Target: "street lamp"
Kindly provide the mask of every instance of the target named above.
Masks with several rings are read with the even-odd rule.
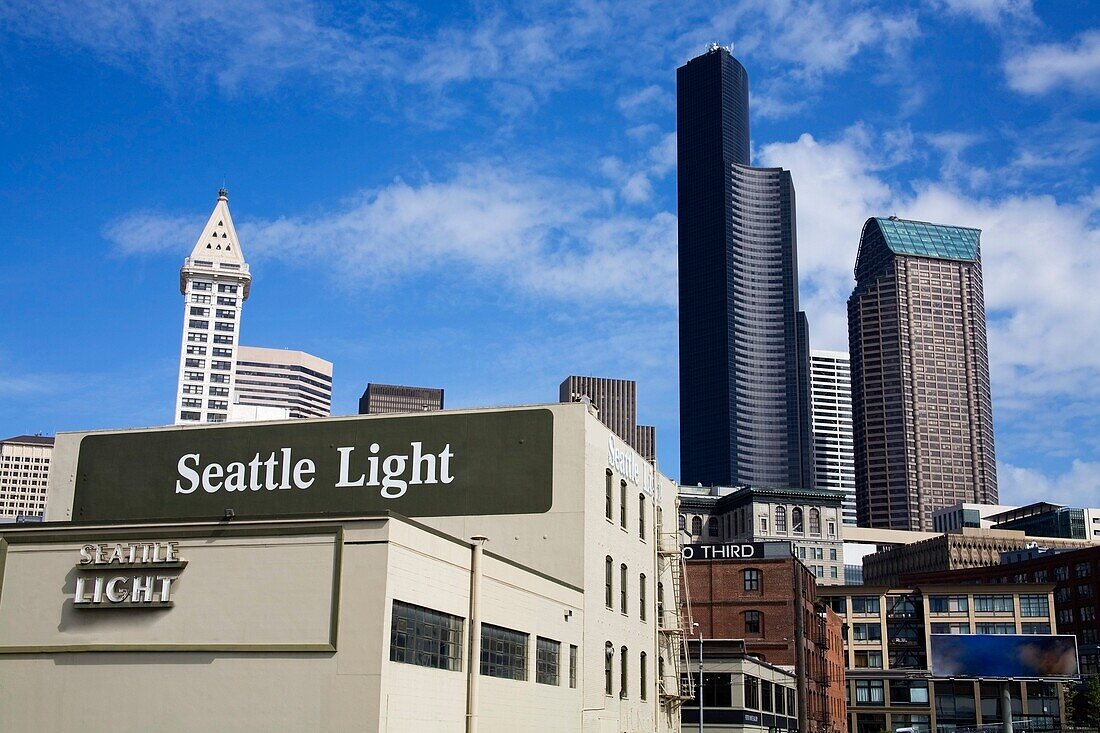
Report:
[[[699,622],[692,622],[693,631],[698,629],[699,645],[699,665],[698,680],[697,697],[699,718],[698,723],[698,729],[699,733],[703,733],[703,637]]]

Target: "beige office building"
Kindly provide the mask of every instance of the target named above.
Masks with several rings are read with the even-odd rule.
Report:
[[[0,535],[0,730],[115,731],[123,718],[160,731],[664,731],[678,729],[683,645],[679,617],[679,550],[674,526],[676,487],[605,427],[585,405],[572,405],[59,435],[54,467],[55,495],[47,520],[69,523],[4,528]]]
[[[230,420],[235,412],[245,412],[241,408],[254,407],[263,410],[273,408],[286,410],[289,418],[328,417],[331,413],[333,366],[331,362],[301,351],[240,345],[238,349],[235,366],[235,402],[230,411]],[[261,414],[255,419],[263,419]]]
[[[28,518],[40,519],[44,516],[47,504],[47,487],[54,442],[54,438],[37,435],[19,435],[0,441],[0,520],[23,521]]]

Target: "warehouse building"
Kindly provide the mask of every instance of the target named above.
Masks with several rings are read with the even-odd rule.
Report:
[[[584,404],[539,407],[184,427],[58,435],[48,523],[0,531],[0,730],[117,730],[119,709],[158,730],[435,731],[664,731],[679,728],[681,655],[676,532],[663,518],[674,517],[675,486],[599,422]]]

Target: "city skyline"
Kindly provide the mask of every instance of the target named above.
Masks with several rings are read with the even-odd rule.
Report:
[[[677,475],[673,171],[668,158],[674,69],[714,40],[733,41],[754,82],[752,163],[790,169],[798,189],[800,275],[813,348],[844,348],[843,310],[862,221],[889,215],[982,228],[1001,500],[1022,503],[1041,494],[1059,498],[1100,485],[1100,432],[1095,415],[1098,356],[1078,345],[1095,341],[1100,303],[1089,285],[1097,267],[1095,68],[1081,65],[1095,44],[1096,13],[1068,7],[1034,13],[1027,3],[975,4],[958,1],[845,9],[823,25],[824,2],[762,10],[746,3],[717,16],[690,6],[676,19],[641,8],[622,18],[503,10],[471,18],[394,16],[362,24],[303,5],[246,17],[174,17],[155,36],[142,30],[153,21],[123,2],[110,28],[87,27],[61,7],[30,17],[5,8],[6,66],[21,82],[2,91],[11,114],[2,139],[13,165],[0,178],[10,242],[3,305],[17,326],[0,353],[7,434],[166,423],[173,392],[178,311],[171,284],[223,175],[234,195],[234,214],[258,282],[249,302],[247,341],[322,353],[338,365],[334,413],[350,413],[365,381],[447,385],[454,406],[554,401],[552,386],[562,373],[610,373],[639,381],[641,421],[658,425],[661,470]],[[192,46],[203,23],[242,40],[240,55]],[[266,46],[254,29],[302,17],[299,32]],[[607,44],[608,28],[645,30],[633,44]],[[367,47],[404,40],[410,47],[380,48],[373,63],[359,64]],[[962,32],[975,40],[964,49],[952,40]],[[293,58],[277,70],[263,58]],[[518,75],[533,63],[550,73]]]

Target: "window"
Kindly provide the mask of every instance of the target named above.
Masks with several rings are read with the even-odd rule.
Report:
[[[193,319],[189,319],[188,324],[188,328],[201,329],[205,329],[209,327],[209,321]]]
[[[772,695],[773,691],[773,684],[767,680],[760,680],[761,696],[761,709],[770,713],[773,709]]]
[[[872,596],[853,596],[851,600],[852,614],[872,614],[876,615],[880,613],[880,598]]]
[[[1084,578],[1090,576],[1090,564],[1087,562],[1082,562],[1075,565],[1075,576],[1079,578]]]
[[[205,360],[196,358],[185,358],[185,367],[196,368],[203,368],[205,365]]]
[[[836,525],[835,521],[830,520],[828,523],[828,537],[836,537]]]
[[[216,321],[215,324],[215,330],[220,331],[224,331],[231,332],[235,330],[233,323],[228,322],[224,322]]]
[[[646,621],[647,613],[646,606],[647,606],[646,583],[646,578],[645,574],[640,574],[639,579],[639,602],[640,618],[642,621]]]
[[[996,635],[999,634],[1016,634],[1015,623],[993,622],[976,622],[976,634]]]
[[[215,334],[213,337],[213,342],[220,344],[233,344],[233,336],[219,335]]]
[[[646,538],[646,500],[644,494],[639,494],[639,499],[638,503],[639,509],[639,538],[644,542]]]
[[[554,685],[559,685],[559,670],[560,642],[541,637],[536,637],[536,683]]]
[[[195,398],[185,398],[181,400],[181,404],[183,407],[200,408],[202,407],[202,400]]]
[[[934,623],[931,623],[931,633],[936,634],[970,634],[970,627],[969,623]]]
[[[704,673],[701,692],[703,705],[707,707],[718,707],[727,708],[732,707],[732,685],[733,679],[731,673]]]
[[[854,663],[856,668],[882,668],[883,661],[882,652],[877,650],[854,651]]]
[[[209,316],[210,309],[196,306],[192,306],[189,310],[189,315],[194,316],[205,317]]]
[[[210,291],[212,287],[212,284],[208,282],[200,282],[193,282],[191,286],[193,291]]]
[[[517,631],[489,624],[483,623],[481,627],[481,658],[480,671],[482,675],[523,681],[527,679],[527,657],[528,635]]]
[[[232,357],[232,350],[224,348],[214,347],[212,351],[213,356],[220,357]]]
[[[902,680],[890,680],[891,704],[896,705],[908,704],[917,705],[927,705],[929,701],[928,681]]]
[[[746,634],[761,634],[761,615],[759,611],[753,610],[744,611],[744,630]]]
[[[641,652],[639,659],[640,685],[640,699],[643,701],[647,700],[648,695],[647,666],[647,656],[646,652]]]
[[[882,705],[884,702],[884,687],[883,680],[856,680],[856,705]]]
[[[218,292],[223,293],[237,293],[238,289],[238,285],[220,284],[218,286]]]
[[[944,614],[966,614],[968,611],[968,598],[965,596],[953,596],[935,595],[929,597],[929,609],[931,613]]]
[[[628,596],[627,587],[628,569],[625,564],[620,564],[620,612],[624,615],[628,613]]]
[[[217,318],[229,319],[233,319],[235,317],[235,313],[233,310],[221,309],[216,309],[215,314]]]
[[[1074,620],[1073,615],[1073,610],[1069,608],[1057,609],[1057,622],[1063,625],[1072,624]]]
[[[877,623],[852,623],[853,637],[854,641],[877,641],[881,640],[881,626]]]
[[[1068,580],[1069,574],[1068,567],[1064,566],[1059,566],[1054,569],[1054,574],[1055,580]]]
[[[627,529],[627,484],[625,480],[620,480],[620,528]]]
[[[817,535],[821,535],[821,530],[820,511],[814,507],[809,510],[809,530],[811,534]]]
[[[210,381],[214,383],[229,383],[230,379],[230,374],[210,374]]]
[[[613,694],[613,670],[614,648],[611,642],[607,641],[605,645],[605,695],[610,696]]]
[[[220,305],[236,306],[237,302],[236,298],[225,297],[219,296],[217,299],[217,304]],[[210,303],[209,296],[204,296],[208,298],[205,302]]]
[[[834,562],[838,560],[838,553],[836,548],[829,548],[829,560]]]
[[[759,680],[749,675],[745,675],[744,680],[744,687],[745,707],[752,709],[759,709]]]
[[[1032,594],[1021,594],[1019,598],[1022,617],[1049,617],[1049,610],[1048,598],[1046,595]]]
[[[768,517],[762,516],[760,519],[760,528],[762,534],[767,534],[768,530]]]
[[[578,647],[575,645],[569,645],[569,687],[572,689],[576,689],[577,683]]]
[[[627,647],[623,646],[620,651],[620,698],[625,700],[628,696],[628,651]]]
[[[223,361],[213,360],[211,363],[211,368],[215,370],[226,371],[231,370],[232,366],[231,362],[227,361]]]
[[[831,566],[830,569],[830,576],[833,580],[838,578],[838,568],[835,566]]]
[[[205,343],[207,340],[207,334],[201,333],[189,332],[187,338],[187,342],[194,342]]]
[[[1062,586],[1055,589],[1055,603],[1061,603],[1068,602],[1071,597],[1071,591],[1069,587],[1066,586]]]
[[[803,512],[801,508],[797,507],[791,511],[792,531],[800,534],[804,532],[803,521]]]
[[[664,598],[663,583],[659,582],[657,584],[657,620],[659,628],[663,626],[664,602]]]
[[[394,600],[392,608],[390,656],[391,661],[453,671],[461,671],[462,662],[463,618],[423,607]]]
[[[204,388],[202,385],[183,385],[183,394],[193,394],[202,395]]]
[[[612,473],[610,469],[607,469],[605,477],[605,516],[608,521],[613,521],[613,492]]]
[[[203,381],[204,376],[202,372],[198,372],[187,371],[184,373],[184,377],[186,380],[197,381]]]
[[[992,614],[996,615],[1005,614],[1012,614],[1014,611],[1013,596],[1009,595],[977,595],[974,597],[975,607],[975,612],[981,614]]]
[[[1079,608],[1079,617],[1082,622],[1090,622],[1096,620],[1096,611],[1094,606],[1085,606]]]
[[[693,516],[691,526],[691,534],[694,536],[702,536],[702,518],[699,516]]]
[[[712,517],[708,519],[707,526],[707,533],[709,537],[719,537],[719,527],[717,518]]]
[[[746,591],[760,591],[760,571],[757,569],[747,569],[742,571],[743,579],[743,589]]]
[[[1043,635],[1051,633],[1051,627],[1049,623],[1025,622],[1022,625],[1022,629],[1021,633],[1026,634],[1041,634]]]
[[[609,609],[613,608],[613,559],[609,556],[605,556],[605,606]]]
[[[1091,585],[1087,584],[1081,584],[1076,586],[1076,590],[1078,598],[1091,598],[1093,595],[1093,589]]]
[[[787,523],[786,508],[782,506],[777,506],[774,511],[775,517],[775,532],[784,533],[787,531]]]
[[[194,355],[205,356],[207,352],[206,347],[202,346],[186,346],[186,353],[189,355]]]

